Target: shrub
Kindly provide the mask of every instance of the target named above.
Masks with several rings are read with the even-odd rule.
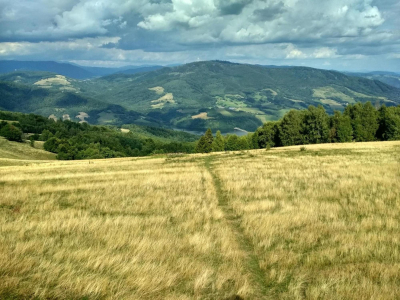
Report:
[[[1,129],[0,134],[0,135],[4,137],[8,140],[11,141],[22,142],[22,131],[18,128],[11,124],[7,124]]]

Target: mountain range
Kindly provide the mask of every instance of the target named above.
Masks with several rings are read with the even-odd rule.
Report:
[[[56,118],[67,118],[89,122],[95,124],[136,124],[177,128],[190,131],[202,131],[207,128],[224,132],[231,132],[236,128],[253,131],[265,121],[278,119],[290,109],[302,109],[312,105],[322,105],[330,114],[335,110],[342,110],[350,103],[371,101],[376,106],[384,104],[388,106],[400,104],[400,89],[376,79],[374,76],[387,78],[389,74],[376,73],[372,74],[344,74],[339,72],[302,67],[281,67],[240,64],[218,61],[206,61],[171,67],[149,66],[133,69],[129,67],[101,77],[97,76],[85,77],[84,72],[95,73],[94,69],[71,66],[84,70],[72,76],[67,76],[65,70],[77,70],[69,67],[64,70],[55,72],[54,66],[64,67],[64,64],[45,63],[40,70],[32,70],[34,63],[17,71],[0,75],[0,109],[35,113]],[[0,61],[0,73],[6,70]],[[51,65],[53,69],[45,68]],[[101,71],[96,69],[97,75]],[[395,77],[396,73],[389,75]]]
[[[26,61],[4,60],[0,62],[0,74],[5,74],[10,72],[23,71],[42,71],[49,72],[75,79],[86,79],[104,76],[116,73],[133,74],[161,69],[164,66],[150,65],[126,66],[118,68],[96,67],[90,67],[67,63],[63,63],[51,61]]]

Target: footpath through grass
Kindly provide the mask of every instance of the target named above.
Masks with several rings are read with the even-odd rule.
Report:
[[[0,167],[0,299],[298,299],[400,299],[400,201],[400,142],[399,142],[306,146],[306,151],[300,151],[300,147],[205,155],[193,155],[84,161],[15,160],[17,165]]]

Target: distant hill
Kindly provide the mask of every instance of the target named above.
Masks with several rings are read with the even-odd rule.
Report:
[[[225,133],[232,132],[237,128],[253,131],[265,121],[278,119],[291,109],[303,109],[311,105],[323,105],[330,114],[335,110],[343,110],[350,103],[371,101],[376,106],[383,104],[390,106],[400,104],[400,90],[381,81],[346,75],[340,72],[301,67],[286,67],[250,65],[216,61],[194,63],[173,67],[166,67],[152,71],[129,74],[115,74],[88,80],[77,80],[53,74],[16,72],[0,76],[0,80],[6,81],[11,86],[0,86],[0,93],[7,94],[8,99],[2,108],[37,113],[48,116],[52,114],[59,118],[67,112],[73,115],[84,112],[91,116],[85,120],[95,124],[135,124],[176,128],[191,131],[203,131],[208,127]],[[9,105],[20,98],[31,105],[27,106]]]
[[[147,66],[149,67],[144,67],[132,68],[121,70],[114,73],[121,74],[134,74],[148,72],[158,70],[164,67],[162,66]]]
[[[10,72],[33,71],[49,72],[75,79],[86,79],[110,75],[116,73],[129,74],[133,74],[152,71],[162,68],[162,66],[145,65],[135,66],[126,66],[118,68],[96,67],[81,66],[76,64],[66,63],[62,63],[51,61],[28,61],[0,60],[0,74],[10,73]]]
[[[94,99],[83,94],[79,89],[75,87],[76,83],[74,80],[63,77],[59,75],[45,79],[40,79],[43,74],[37,76],[39,81],[31,85],[10,82],[0,81],[0,110],[4,110],[38,114],[56,119],[69,119],[73,121],[85,121],[94,124],[101,124],[120,125],[134,123],[159,126],[159,122],[152,120],[137,112],[129,111],[121,106],[112,104]],[[22,76],[16,75],[26,82],[32,79],[35,76]]]
[[[373,80],[378,80],[387,84],[393,86],[397,88],[400,88],[400,73],[391,72],[375,71],[376,72],[364,73],[345,73],[351,76],[363,77],[366,78]]]
[[[301,67],[284,67],[284,68],[237,64],[226,62],[213,61],[209,62],[198,62],[171,68],[165,68],[150,72],[132,75],[116,74],[100,78],[84,83],[87,95],[106,102],[116,103],[128,109],[140,112],[159,120],[170,126],[190,130],[203,130],[209,127],[227,132],[232,131],[236,127],[251,131],[267,120],[277,120],[290,109],[301,109],[313,105],[322,104],[331,114],[335,110],[342,110],[350,103],[371,101],[376,105],[395,105],[400,103],[400,90],[379,81],[349,76],[338,72]]]
[[[71,64],[65,63],[60,63],[52,61],[18,61],[10,60],[4,61],[0,61],[0,74],[2,74],[17,71],[43,71],[50,72],[69,77],[77,79],[83,79],[90,78],[95,76],[94,74],[80,67]]]

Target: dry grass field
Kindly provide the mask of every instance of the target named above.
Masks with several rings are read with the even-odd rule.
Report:
[[[36,161],[0,167],[0,299],[385,299],[400,299],[400,142],[309,145],[304,152],[298,147],[216,154],[65,162],[55,161]]]
[[[23,143],[11,142],[0,136],[0,167],[5,166],[23,165],[30,164],[36,161],[38,163],[42,163],[45,161],[52,160],[56,160],[56,155],[52,153],[43,150],[43,142],[37,141],[35,143],[35,147],[31,147],[28,143]]]

